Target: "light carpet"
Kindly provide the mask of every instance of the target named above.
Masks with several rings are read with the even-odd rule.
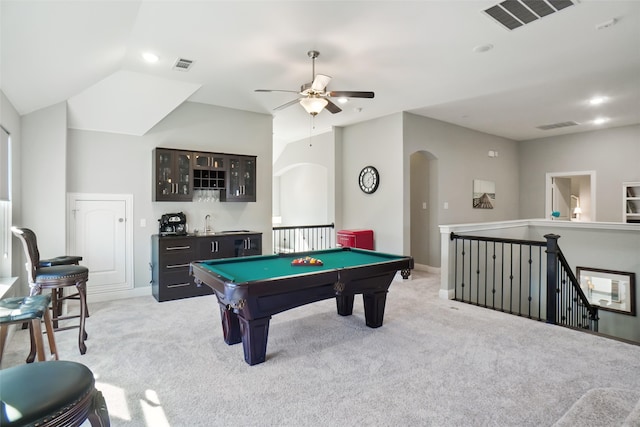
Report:
[[[411,280],[403,280],[397,275],[389,291],[383,327],[372,330],[365,325],[361,298],[357,298],[352,317],[337,316],[334,300],[323,301],[278,314],[271,319],[266,362],[252,367],[244,362],[241,345],[228,346],[223,342],[217,303],[213,296],[158,303],[150,296],[90,305],[91,318],[87,319],[88,351],[83,357],[77,351],[77,329],[56,333],[61,358],[82,362],[95,372],[98,387],[105,395],[113,426],[397,426],[553,426],[591,389],[612,389],[640,393],[640,347],[511,315],[438,298],[439,276],[414,270]],[[28,347],[26,331],[17,331],[6,350],[3,368],[22,363]],[[611,425],[607,415],[588,425]]]

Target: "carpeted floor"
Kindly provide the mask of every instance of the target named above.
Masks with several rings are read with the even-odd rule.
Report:
[[[614,425],[639,426],[640,347],[464,304],[438,298],[439,276],[415,271],[411,279],[404,281],[398,276],[390,288],[383,327],[374,330],[365,326],[361,298],[357,298],[352,317],[337,316],[333,300],[322,301],[279,314],[271,318],[266,363],[250,366],[244,362],[241,345],[228,346],[223,342],[217,305],[213,296],[158,303],[151,296],[89,305],[91,316],[87,321],[88,353],[80,357],[77,348],[77,329],[56,333],[61,359],[80,361],[92,369],[107,402],[113,426],[382,426],[523,426]],[[17,331],[5,352],[3,368],[22,363],[28,349],[26,331]]]

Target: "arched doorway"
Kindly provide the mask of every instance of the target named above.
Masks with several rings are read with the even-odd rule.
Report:
[[[438,225],[439,221],[438,200],[438,160],[432,153],[425,151],[417,151],[410,156],[410,234],[411,254],[417,267],[440,267],[440,237]]]

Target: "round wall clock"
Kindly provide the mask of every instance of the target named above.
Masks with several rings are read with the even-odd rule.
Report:
[[[375,167],[371,166],[365,166],[361,171],[359,175],[359,185],[362,191],[367,194],[372,194],[377,190],[380,180],[379,173]]]

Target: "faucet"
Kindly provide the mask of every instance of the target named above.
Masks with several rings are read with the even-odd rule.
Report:
[[[210,223],[209,225],[210,217],[211,217],[208,213],[205,217],[205,231],[204,229],[205,234],[210,232],[211,230]]]

